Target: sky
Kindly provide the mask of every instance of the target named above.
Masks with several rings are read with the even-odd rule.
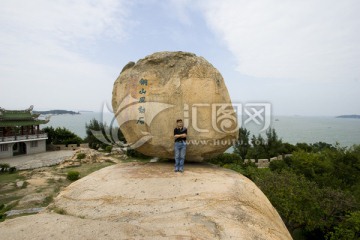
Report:
[[[286,0],[140,0],[52,0],[0,0],[0,107],[8,109],[24,109],[34,104],[36,110],[62,109],[100,111],[105,103],[110,105],[113,85],[123,66],[158,51],[186,51],[204,57],[220,71],[225,80],[232,102],[241,103],[270,103],[274,115],[334,116],[344,114],[360,114],[360,13],[360,0],[304,0],[300,1]]]

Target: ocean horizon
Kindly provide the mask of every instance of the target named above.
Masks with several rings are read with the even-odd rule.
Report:
[[[283,142],[287,142],[292,144],[301,143],[308,143],[325,142],[331,144],[339,143],[342,147],[349,147],[355,144],[360,144],[360,119],[344,118],[337,118],[334,116],[280,116],[272,116],[270,123],[270,127],[275,129],[279,137]],[[65,127],[79,136],[83,138],[86,137],[86,133],[85,124],[90,122],[94,118],[100,121],[105,122],[110,125],[114,119],[114,115],[111,113],[91,112],[81,112],[80,114],[70,115],[72,114],[54,115],[51,116],[49,123],[42,125],[42,128],[49,126],[58,127]],[[250,131],[251,135],[265,135],[265,131],[260,132],[262,126],[258,126],[254,123],[245,125],[242,122],[241,125]],[[116,120],[114,126],[118,126]]]

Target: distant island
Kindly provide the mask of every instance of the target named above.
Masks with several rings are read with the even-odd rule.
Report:
[[[344,115],[336,116],[336,118],[347,118],[356,119],[360,119],[360,115],[354,115],[356,114],[352,115]]]
[[[64,110],[50,110],[48,111],[33,111],[33,113],[45,115],[51,114],[53,115],[68,114],[74,115],[76,114],[80,114],[81,113],[72,111]]]

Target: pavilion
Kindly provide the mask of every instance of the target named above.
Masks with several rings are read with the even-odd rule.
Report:
[[[31,154],[38,153],[46,151],[46,144],[47,134],[40,130],[40,124],[45,124],[49,122],[49,119],[44,120],[38,119],[40,114],[36,114],[32,113],[33,107],[31,105],[28,109],[22,110],[6,110],[0,107],[0,158],[5,158],[23,154]]]

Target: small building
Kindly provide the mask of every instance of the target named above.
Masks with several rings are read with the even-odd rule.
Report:
[[[0,107],[0,158],[5,158],[19,155],[24,154],[31,154],[38,153],[46,151],[46,144],[47,134],[40,130],[40,124],[45,124],[49,122],[49,119],[44,120],[38,119],[40,114],[32,114],[33,106],[30,106],[30,108],[23,110],[6,110]]]

